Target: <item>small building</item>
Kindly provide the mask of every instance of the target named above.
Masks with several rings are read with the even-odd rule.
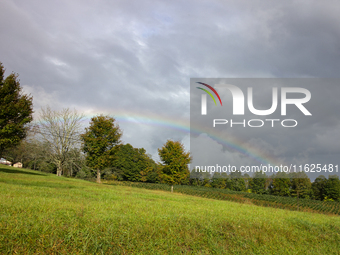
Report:
[[[22,168],[22,163],[20,162],[18,162],[14,164],[13,167]]]

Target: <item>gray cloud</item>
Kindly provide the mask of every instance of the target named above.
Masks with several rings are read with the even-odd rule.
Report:
[[[338,72],[340,66],[339,45],[339,3],[335,1],[324,2],[316,1],[301,2],[291,1],[278,2],[268,1],[115,1],[42,1],[3,0],[0,9],[0,60],[7,69],[7,73],[14,71],[20,74],[21,84],[34,96],[35,112],[47,104],[54,108],[72,107],[89,114],[104,113],[130,116],[134,115],[148,117],[179,125],[189,125],[189,78],[197,77],[339,77]],[[123,121],[123,116],[121,123],[124,133],[124,140],[135,146],[143,146],[153,155],[157,155],[157,149],[169,138],[183,140],[188,134],[165,126],[149,125]],[[315,153],[336,147],[331,137],[339,123],[338,115],[332,115],[338,105],[328,101],[329,116],[322,115],[323,123],[312,127],[319,149],[313,149]],[[289,139],[268,140],[263,146],[268,149],[278,146],[284,151]],[[253,133],[246,133],[244,139],[250,143],[259,142]],[[337,87],[330,91],[324,91],[325,94],[340,95]],[[301,138],[310,139],[313,133],[301,132]],[[313,112],[319,112],[316,106]]]

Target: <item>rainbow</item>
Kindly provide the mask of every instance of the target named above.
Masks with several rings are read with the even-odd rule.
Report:
[[[109,115],[114,117],[118,123],[130,123],[139,124],[171,129],[187,134],[193,133],[198,135],[204,133],[203,129],[200,129],[200,127],[190,127],[189,119],[181,119],[161,116],[153,113],[142,113],[134,111],[118,110],[117,112],[116,110],[114,115],[107,111],[103,111],[97,114],[93,112],[89,112],[85,114],[84,122],[89,121],[92,117],[100,114]],[[253,146],[247,145],[242,141],[238,139],[234,138],[223,139],[216,133],[209,133],[208,136],[222,145],[253,159],[262,164],[270,164],[274,166],[279,166],[282,162],[270,155],[264,153]]]

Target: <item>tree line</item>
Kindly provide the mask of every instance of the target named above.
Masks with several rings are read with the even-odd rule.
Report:
[[[228,175],[227,173],[216,173],[211,177],[209,173],[197,172],[193,169],[189,180],[190,185],[201,186],[238,191],[248,192],[252,193],[273,195],[277,196],[292,197],[320,200],[331,200],[340,201],[340,181],[338,175],[331,175],[327,178],[321,174],[312,183],[305,172],[289,173],[281,172],[268,176],[262,172],[255,173],[252,177],[247,174],[242,175],[241,171],[236,171]]]
[[[42,109],[39,122],[31,127],[26,138],[16,145],[4,150],[4,154],[8,160],[23,162],[24,167],[40,171],[53,173],[58,176],[62,176],[90,179],[96,178],[96,182],[100,183],[102,178],[109,180],[158,183],[179,184],[184,182],[190,175],[188,165],[191,161],[190,154],[184,150],[184,146],[180,142],[169,140],[158,150],[162,162],[155,162],[144,148],[135,148],[129,143],[125,144],[121,142],[122,131],[112,116],[99,115],[92,118],[89,126],[81,133],[81,123],[83,116],[75,111],[64,109],[60,111],[54,111],[47,107]]]
[[[338,176],[320,176],[312,183],[305,173],[281,173],[271,176],[267,176],[263,173],[257,173],[252,177],[246,174],[242,176],[241,172],[237,171],[228,175],[224,173],[216,173],[212,176],[208,173],[189,171],[188,165],[192,160],[189,152],[185,151],[183,144],[178,141],[168,140],[158,151],[161,161],[156,163],[144,148],[135,148],[129,144],[123,144],[121,140],[122,132],[114,117],[102,115],[94,116],[87,127],[83,130],[84,115],[80,114],[75,110],[63,109],[59,111],[53,110],[49,107],[41,108],[40,119],[33,125],[33,99],[31,95],[26,95],[22,93],[17,74],[12,73],[5,79],[3,66],[0,62],[0,157],[5,156],[7,160],[23,163],[24,167],[65,176],[87,179],[95,178],[99,184],[102,178],[109,180],[156,183],[179,184],[184,185],[201,186],[262,194],[270,194],[278,196],[288,196],[322,200],[340,200],[340,182]]]

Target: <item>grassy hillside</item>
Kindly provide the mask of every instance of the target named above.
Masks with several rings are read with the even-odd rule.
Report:
[[[299,199],[292,197],[286,197],[270,195],[264,195],[224,189],[213,188],[198,186],[178,185],[174,185],[174,192],[201,197],[244,203],[252,204],[256,205],[291,210],[319,213],[323,213],[329,215],[340,215],[340,203],[337,201],[323,201],[308,199]],[[128,186],[147,189],[169,191],[170,189],[169,185],[163,184],[133,182],[132,182],[105,181],[106,184]]]
[[[0,254],[126,254],[275,254],[338,254],[340,250],[340,217],[284,210],[226,201],[221,201],[166,192],[119,186],[100,185],[80,180],[69,179],[33,171],[0,166]]]

